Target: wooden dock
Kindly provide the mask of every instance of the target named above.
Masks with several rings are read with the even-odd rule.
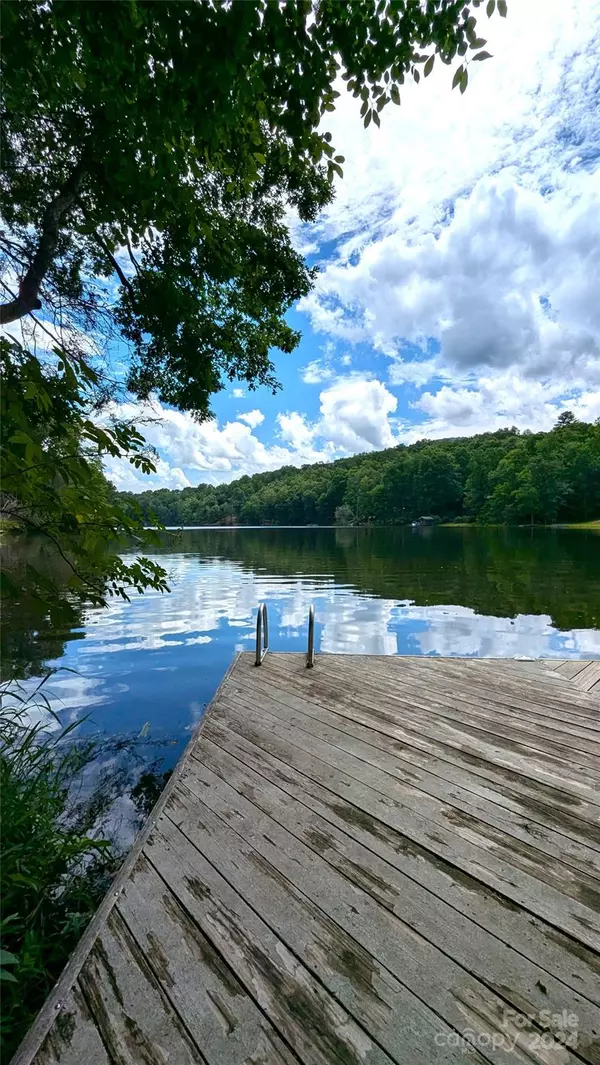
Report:
[[[245,653],[237,659],[114,885],[16,1057],[14,1065],[332,1065],[391,1065],[600,1063],[600,663],[321,655],[309,671],[301,655],[269,654],[259,669]]]

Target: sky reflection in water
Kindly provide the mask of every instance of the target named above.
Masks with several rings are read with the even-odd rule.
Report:
[[[272,650],[305,651],[309,603],[316,605],[316,648],[324,653],[415,654],[528,657],[600,657],[600,631],[596,628],[558,629],[549,613],[492,616],[465,605],[420,605],[413,600],[379,596],[362,591],[347,580],[348,572],[336,574],[335,557],[329,573],[269,573],[264,566],[199,553],[205,537],[209,549],[216,545],[205,532],[194,533],[193,551],[184,543],[182,549],[157,556],[170,574],[172,594],[149,593],[128,603],[116,601],[103,610],[89,610],[82,638],[67,642],[64,657],[52,664],[71,668],[77,673],[59,672],[48,687],[54,708],[64,720],[89,712],[93,724],[107,734],[138,732],[148,722],[153,737],[180,736],[194,727],[236,652],[253,649],[257,604],[265,600],[269,610],[270,642]],[[233,552],[241,534],[226,530],[217,534]],[[456,562],[440,559],[438,568],[456,574]],[[365,584],[363,563],[348,567],[353,578],[359,568]],[[328,560],[322,551],[315,554],[320,570]],[[336,530],[314,530],[321,535],[336,536]],[[399,572],[397,584],[412,584]],[[426,585],[429,566],[422,566]],[[276,530],[280,538],[293,531]],[[267,530],[252,531],[256,538]],[[406,541],[409,553],[414,541]]]

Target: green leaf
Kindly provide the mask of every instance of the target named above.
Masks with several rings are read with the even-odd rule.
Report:
[[[18,982],[15,976],[11,973],[6,970],[0,968],[0,981],[7,982],[12,982],[16,983]]]
[[[37,891],[39,888],[39,884],[31,878],[21,873],[10,874],[10,879],[12,882],[23,883]],[[0,956],[0,964],[9,964],[5,959],[3,960]],[[0,950],[0,955],[3,953]]]
[[[396,105],[400,105],[401,101],[400,94],[397,86],[393,84],[390,91],[390,95],[392,102]]]
[[[453,89],[460,85],[464,70],[464,68],[461,64],[456,70],[453,78],[452,85],[452,89]]]
[[[472,57],[472,61],[483,61],[487,59],[492,57],[490,53],[486,51],[482,51]]]
[[[17,964],[19,959],[13,954],[3,949],[0,949],[0,965],[12,965]]]
[[[431,72],[432,72],[434,64],[435,56],[431,55],[427,60],[424,67],[424,77],[428,77]]]
[[[379,127],[380,127],[380,119],[378,114],[375,110],[373,113],[373,120],[375,124]]]
[[[373,110],[369,109],[366,114],[366,115],[364,119],[364,127],[366,128],[370,125],[371,119],[373,115]]]
[[[498,0],[497,7],[498,5],[498,12],[501,17],[505,18],[507,15],[507,4],[506,0]]]
[[[496,5],[495,0],[488,0],[486,8],[486,13],[489,18],[493,15]]]
[[[466,90],[468,83],[468,70],[464,69],[460,84],[460,93],[463,94]]]

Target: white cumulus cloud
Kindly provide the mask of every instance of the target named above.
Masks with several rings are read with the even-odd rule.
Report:
[[[159,454],[156,473],[148,477],[136,470],[127,462],[109,457],[105,464],[107,476],[120,490],[141,491],[159,488],[175,489],[198,484],[227,482],[239,476],[276,469],[284,465],[299,465],[331,459],[335,455],[332,447],[326,444],[321,447],[313,443],[314,432],[288,440],[290,446],[267,445],[256,436],[251,426],[238,420],[221,423],[215,419],[199,423],[189,414],[167,408],[156,399],[146,404],[132,402],[113,406],[111,414],[138,425],[146,440]]]
[[[321,275],[312,299],[326,305],[334,300],[330,329],[337,331],[339,307],[347,309],[355,328],[359,322],[364,338],[393,356],[407,340],[426,351],[430,337],[440,341],[439,359],[414,363],[416,374],[443,368],[458,371],[518,367],[522,373],[538,377],[553,375],[585,383],[591,376],[600,377],[600,302],[597,297],[600,280],[600,195],[591,187],[585,199],[570,207],[563,196],[547,197],[515,185],[508,175],[500,179],[482,179],[467,197],[456,204],[453,219],[437,236],[429,232],[410,245],[399,232],[369,244],[356,264],[334,264]],[[409,369],[403,362],[396,372],[408,375]]]
[[[255,409],[248,412],[244,413],[238,415],[238,420],[242,421],[252,428],[255,428],[263,422],[265,417],[263,413],[257,409]]]
[[[319,435],[332,442],[335,446],[348,453],[387,447],[395,443],[394,435],[388,418],[397,408],[397,399],[381,381],[351,376],[339,380],[320,394],[320,410],[321,416],[318,426]]]
[[[334,376],[334,372],[332,368],[323,361],[317,359],[312,361],[303,367],[301,372],[303,383],[312,384],[319,384]]]
[[[401,108],[385,108],[380,129],[361,130],[354,100],[343,94],[329,123],[335,145],[347,157],[336,200],[310,232],[314,242],[337,240],[336,252],[321,267],[314,291],[299,304],[316,330],[331,338],[368,345],[385,358],[390,384],[430,388],[412,412],[425,415],[419,434],[470,426],[490,428],[511,414],[517,424],[530,415],[532,428],[546,427],[568,399],[569,406],[593,411],[600,378],[600,116],[596,105],[600,74],[600,0],[522,0],[509,6],[508,19],[481,20],[480,29],[494,58],[470,67],[470,85],[464,96],[450,91],[447,68],[437,67],[427,81],[404,88]]]
[[[305,415],[293,411],[286,413],[280,413],[277,417],[280,437],[295,450],[305,449],[311,447],[315,435],[316,429],[308,423]]]

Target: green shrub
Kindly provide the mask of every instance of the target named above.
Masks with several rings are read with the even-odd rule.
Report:
[[[0,1024],[2,1059],[8,1061],[43,1003],[109,885],[120,860],[113,845],[93,836],[97,807],[93,794],[88,800],[73,801],[74,790],[80,782],[83,771],[95,755],[94,743],[76,741],[71,734],[74,726],[50,732],[39,724],[31,724],[32,704],[14,684],[0,691],[0,766],[1,834],[0,875],[1,906],[0,917],[2,1014]],[[33,703],[47,713],[51,710],[38,689]]]

